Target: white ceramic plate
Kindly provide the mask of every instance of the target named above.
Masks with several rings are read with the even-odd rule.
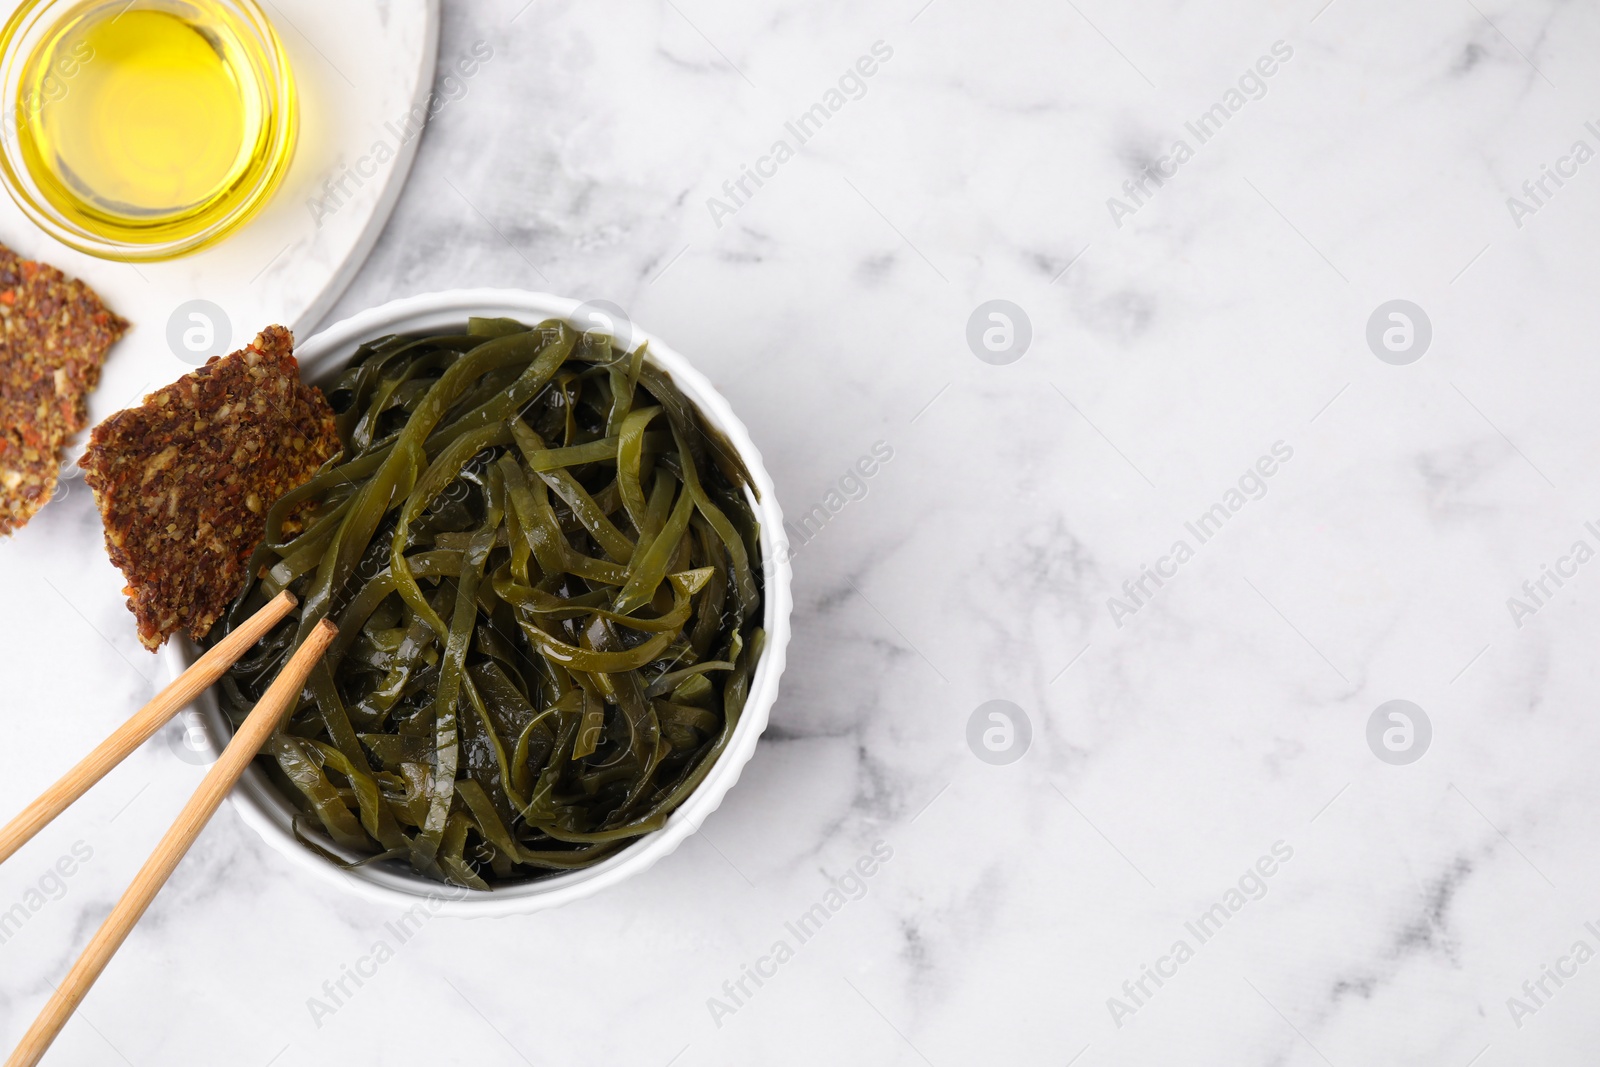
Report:
[[[633,326],[634,342],[647,341],[650,361],[667,373],[707,420],[737,450],[753,479],[752,505],[759,520],[764,575],[766,648],[753,676],[746,706],[729,744],[700,786],[658,831],[645,836],[616,855],[592,867],[487,892],[455,889],[386,865],[344,871],[299,845],[290,831],[294,810],[253,764],[231,796],[234,806],[246,823],[289,860],[318,877],[384,905],[409,908],[423,902],[433,913],[469,917],[532,912],[586,897],[645,870],[677,848],[718,807],[752,755],[776,698],[790,634],[791,573],[781,511],[769,476],[748,431],[716,389],[680,355],[653,335]],[[508,316],[532,324],[551,317],[572,320],[579,301],[523,291],[482,289],[444,292],[401,299],[361,313],[332,326],[297,347],[303,377],[312,383],[327,384],[347,363],[359,343],[384,334],[435,331],[464,323],[468,316]],[[213,757],[232,733],[209,692],[197,703]],[[163,653],[174,676],[198,655],[190,641],[174,639]]]
[[[326,315],[367,257],[401,192],[429,113],[446,114],[456,101],[496,75],[496,65],[511,63],[483,42],[460,44],[439,55],[439,0],[329,3],[325,0],[264,0],[262,6],[287,50],[300,96],[300,132],[292,164],[279,189],[255,218],[214,248],[173,260],[133,265],[94,258],[59,243],[31,224],[7,194],[0,192],[0,240],[25,257],[41,259],[84,281],[133,326],[109,352],[98,387],[89,395],[89,427],[203,364],[207,357],[241,348],[267,323],[280,323],[298,332],[310,330]],[[63,451],[63,474],[78,477],[75,461],[88,437],[87,429]],[[12,15],[18,0],[0,0],[0,22]],[[189,350],[184,338],[210,341],[202,351]]]

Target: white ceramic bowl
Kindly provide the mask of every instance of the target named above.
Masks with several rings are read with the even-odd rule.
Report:
[[[270,783],[258,766],[252,765],[230,798],[241,818],[290,861],[323,880],[354,891],[373,902],[405,909],[422,904],[432,913],[468,917],[523,913],[558,906],[590,895],[648,869],[696,831],[738,779],[766,725],[784,667],[791,607],[791,574],[782,517],[772,482],[743,423],[716,389],[678,353],[652,335],[633,326],[633,339],[648,341],[649,360],[669,374],[710,425],[723,434],[740,455],[753,480],[752,506],[759,520],[764,575],[766,647],[752,679],[747,703],[729,744],[701,784],[661,828],[593,867],[485,892],[457,889],[385,864],[344,871],[297,843],[290,828],[295,809]],[[551,318],[570,320],[583,307],[584,327],[593,326],[588,307],[575,300],[516,290],[476,289],[427,294],[394,301],[345,319],[296,346],[304,379],[325,385],[344,367],[360,343],[385,334],[435,331],[464,323],[468,316],[507,316],[532,324]],[[232,733],[209,692],[197,703],[212,756],[218,755]],[[174,675],[192,662],[198,652],[188,640],[173,640],[164,654]]]

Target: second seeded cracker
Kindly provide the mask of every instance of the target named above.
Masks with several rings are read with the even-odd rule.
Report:
[[[319,390],[300,383],[290,330],[277,325],[264,330],[249,347],[220,358],[147,397],[142,405],[119,412],[95,428],[82,465],[103,517],[109,556],[126,576],[129,607],[136,615],[141,643],[154,650],[175,631],[200,639],[245,584],[248,559],[263,539],[268,509],[286,493],[307,481],[340,447],[332,410]]]

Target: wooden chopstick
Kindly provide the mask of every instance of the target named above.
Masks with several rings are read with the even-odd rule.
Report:
[[[0,831],[0,862],[4,862],[45,826],[108,773],[213,683],[297,604],[295,596],[285,589],[227,636],[223,638]]]
[[[263,695],[68,974],[7,1062],[5,1067],[33,1067],[37,1064],[231,789],[287,712],[296,704],[312,667],[319,661],[338,629],[326,618],[315,627]]]

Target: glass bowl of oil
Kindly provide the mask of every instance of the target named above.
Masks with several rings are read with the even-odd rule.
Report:
[[[89,254],[124,262],[170,259],[211,246],[246,223],[267,202],[289,168],[298,129],[297,96],[287,57],[268,19],[253,0],[24,0],[0,33],[0,178],[25,215],[56,239]]]

